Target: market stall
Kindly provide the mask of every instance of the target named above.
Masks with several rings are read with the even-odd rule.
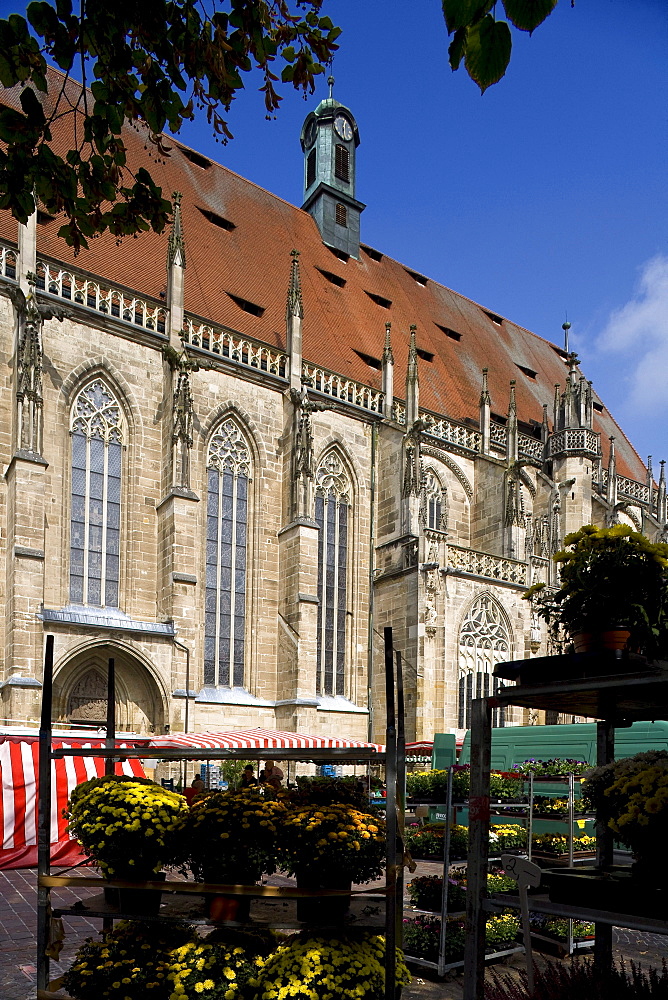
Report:
[[[37,815],[39,735],[0,733],[0,821],[2,829],[2,843],[0,849],[0,869],[37,867]],[[51,864],[64,865],[76,864],[82,857],[79,845],[65,833],[66,823],[62,814],[72,790],[78,783],[105,774],[105,758],[85,756],[56,759],[51,761]],[[57,734],[53,736],[52,749],[89,747],[98,750],[105,745],[104,740],[84,735]],[[144,777],[144,771],[140,760],[134,759],[115,764],[116,773]],[[129,740],[117,743],[118,747],[134,747],[146,745],[144,740]]]

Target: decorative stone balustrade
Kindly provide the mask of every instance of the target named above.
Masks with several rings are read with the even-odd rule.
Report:
[[[336,374],[318,366],[302,361],[302,378],[308,387],[316,391],[375,413],[382,413],[383,405],[383,395],[381,391]]]
[[[651,500],[649,487],[645,484],[640,483],[618,475],[617,478],[617,490],[618,496],[623,496],[645,505],[649,505]]]
[[[595,457],[600,454],[600,434],[588,428],[566,428],[551,435],[549,439],[549,452],[550,458],[565,452],[573,452],[586,453]]]
[[[38,259],[37,264],[37,288],[63,299],[91,309],[118,320],[161,333],[165,332],[167,312],[166,306],[137,297],[130,293],[68,270],[61,269]]]
[[[288,359],[286,354],[277,349],[216,326],[208,324],[187,315],[184,318],[184,343],[201,348],[246,367],[252,368],[285,378],[288,367]]]
[[[476,550],[452,545],[447,545],[447,560],[449,568],[482,577],[527,587],[527,563],[482,552]]]
[[[459,447],[465,448],[471,451],[480,451],[481,437],[480,432],[466,425],[457,423],[426,411],[421,411],[420,416],[423,423],[425,433]]]
[[[507,445],[507,432],[505,426],[496,422],[492,421],[490,423],[490,439],[492,446],[494,446],[505,453]]]
[[[521,433],[518,436],[518,449],[520,456],[527,458],[542,464],[543,456],[543,442],[540,440],[525,434]]]

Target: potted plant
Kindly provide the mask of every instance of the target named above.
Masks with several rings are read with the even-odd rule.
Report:
[[[346,803],[334,803],[329,805],[309,805],[288,809],[280,828],[281,867],[297,877],[298,887],[308,889],[349,890],[352,883],[364,883],[380,876],[385,865],[385,825],[384,820],[358,810]],[[310,899],[298,900],[298,917],[312,922],[324,918],[330,922],[333,910],[337,908],[336,897],[330,897],[324,901]],[[339,897],[340,909],[346,910],[349,905],[349,897]]]
[[[381,935],[359,932],[325,938],[303,934],[289,939],[268,958],[258,974],[256,992],[250,993],[253,1000],[269,997],[294,997],[315,1000],[385,1000],[385,938]],[[396,949],[396,979],[397,997],[402,986],[410,983],[411,978],[401,952]]]
[[[80,783],[72,792],[65,815],[68,821],[68,832],[79,841],[87,855],[98,864],[105,878],[126,881],[146,881],[157,875],[164,865],[178,861],[183,847],[182,837],[189,811],[185,798],[148,780],[110,775]],[[157,891],[131,896],[132,890],[117,890],[124,895],[119,903],[126,912],[135,912],[149,901],[157,908],[161,899]]]
[[[176,996],[183,1000],[200,997],[216,1000],[245,1000],[254,993],[253,983],[263,963],[265,955],[277,945],[268,934],[256,931],[255,935],[228,934],[223,940],[216,931],[204,939],[190,926],[125,921],[116,924],[102,939],[89,938],[78,950],[70,967],[63,977],[63,984],[70,995],[78,1000],[98,1000],[102,996],[114,1000],[143,1000],[147,997],[163,1000]]]
[[[218,791],[198,796],[191,809],[187,829],[189,844],[188,864],[195,878],[207,883],[253,885],[264,875],[273,873],[277,868],[279,828],[287,813],[285,804],[268,795],[263,788],[251,787],[245,789]],[[216,898],[209,900],[212,916],[218,919],[247,918],[250,905],[250,897],[215,894]]]
[[[644,535],[622,523],[609,528],[597,528],[590,524],[566,536],[564,550],[552,557],[560,566],[560,588],[554,592],[539,582],[522,596],[531,601],[539,616],[547,622],[554,638],[560,639],[563,631],[573,640],[577,651],[619,648],[640,652],[652,658],[665,656],[668,651],[668,543],[651,543]],[[626,633],[614,637],[611,632]]]
[[[668,867],[663,861],[668,830],[668,751],[648,751],[592,770],[584,783],[583,792],[592,804],[598,815],[615,834],[616,838],[632,850],[636,859],[633,873],[649,880],[648,885],[668,888]]]

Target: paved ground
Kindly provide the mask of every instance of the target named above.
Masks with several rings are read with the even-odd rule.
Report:
[[[36,993],[36,872],[32,870],[0,871],[0,1000],[34,1000]],[[615,953],[648,966],[660,967],[662,958],[668,955],[668,939],[659,935],[645,934],[624,929],[615,929]],[[403,992],[403,1000],[461,1000],[463,995],[461,973],[452,972],[442,981],[427,970],[413,968],[413,984]],[[66,940],[59,962],[51,962],[51,977],[56,978],[68,967],[79,944],[85,937],[98,934],[102,921],[72,915],[65,920]],[[58,890],[58,900],[63,906],[67,898],[71,900],[82,899],[92,892],[80,890]],[[501,967],[512,971],[522,968],[524,958],[520,955],[503,960]],[[441,865],[420,862],[418,874],[436,874]]]

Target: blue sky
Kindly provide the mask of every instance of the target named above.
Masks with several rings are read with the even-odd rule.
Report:
[[[642,457],[668,458],[668,266],[666,188],[668,173],[668,7],[663,0],[577,0],[574,9],[564,0],[532,37],[516,31],[508,76],[482,95],[462,69],[453,74],[447,63],[448,40],[438,0],[325,0],[325,9],[344,30],[334,65],[335,96],[355,113],[360,131],[357,196],[368,205],[362,217],[362,240],[418,270],[559,344],[565,317],[572,323],[571,340],[596,388],[629,435]],[[289,90],[275,121],[265,121],[261,99],[251,80],[229,117],[235,139],[225,147],[210,140],[204,126],[187,127],[180,138],[296,205],[302,203],[302,167],[299,133],[304,116],[327,91],[324,79],[315,98],[305,101]]]
[[[334,66],[335,96],[352,110],[360,127],[357,197],[368,205],[362,216],[362,240],[554,342],[563,344],[562,322],[571,321],[570,346],[578,352],[588,375],[643,457],[668,458],[668,269],[666,179],[668,175],[668,6],[664,0],[576,0],[574,9],[564,0],[532,37],[516,31],[508,76],[481,96],[463,68],[453,74],[447,63],[448,41],[439,0],[325,0],[323,8],[343,30]],[[204,121],[185,127],[179,138],[296,205],[302,202],[302,159],[298,136],[304,117],[328,91],[323,77],[317,94],[305,101],[289,88],[276,120],[266,122],[257,80],[251,77],[229,116],[235,139],[225,147],[213,140]],[[21,8],[0,0],[3,13]]]

